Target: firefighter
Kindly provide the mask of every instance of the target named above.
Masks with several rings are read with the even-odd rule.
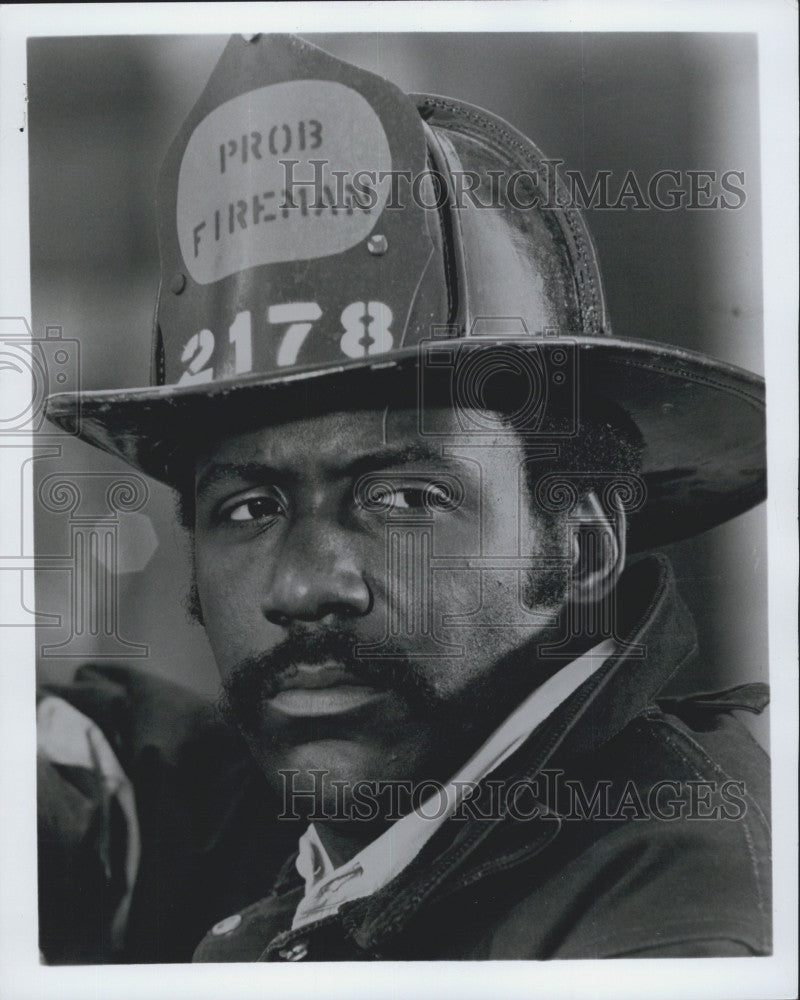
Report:
[[[506,958],[768,954],[770,949],[767,763],[729,709],[764,707],[763,685],[672,700],[658,696],[668,679],[697,652],[693,626],[666,560],[646,550],[716,525],[756,505],[764,495],[764,391],[756,375],[661,343],[612,336],[596,254],[582,217],[532,142],[490,113],[455,100],[404,93],[294,37],[234,36],[168,153],[159,181],[160,275],[150,387],[52,396],[49,418],[175,489],[194,554],[193,613],[205,628],[222,678],[222,714],[247,747],[264,783],[243,785],[299,827],[271,889],[256,870],[246,902],[212,927],[194,952],[198,961]],[[203,770],[194,771],[193,796],[203,796]]]

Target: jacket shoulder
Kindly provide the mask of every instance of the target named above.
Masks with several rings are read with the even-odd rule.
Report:
[[[768,812],[769,760],[744,727],[728,713],[716,713],[700,724],[654,708],[635,719],[599,751],[560,774],[557,807],[562,826],[559,835],[524,871],[518,871],[518,901],[504,916],[492,937],[490,957],[609,957],[642,954],[769,954],[771,949],[771,863]]]

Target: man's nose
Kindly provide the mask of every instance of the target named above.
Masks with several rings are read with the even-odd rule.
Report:
[[[264,615],[271,623],[284,625],[293,620],[312,621],[331,615],[351,617],[366,615],[372,606],[372,594],[361,569],[353,542],[341,527],[327,519],[308,515],[295,521],[289,526],[279,547],[274,553],[268,587],[264,600]]]

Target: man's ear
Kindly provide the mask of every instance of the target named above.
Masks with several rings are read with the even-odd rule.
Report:
[[[624,567],[626,555],[626,516],[622,509],[611,512],[605,510],[595,492],[591,491],[581,497],[569,516],[572,551],[572,565],[570,598],[573,603],[593,604],[603,600],[612,592]]]

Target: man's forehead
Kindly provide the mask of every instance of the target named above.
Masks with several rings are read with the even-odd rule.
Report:
[[[312,466],[340,470],[365,462],[380,465],[383,461],[392,464],[440,460],[452,445],[462,449],[475,443],[475,436],[462,427],[457,414],[449,407],[433,408],[426,411],[424,425],[417,407],[392,407],[346,410],[287,419],[253,429],[217,436],[202,452],[197,463],[198,477],[211,465],[261,462],[277,468],[299,468]],[[498,421],[498,440],[508,445],[508,431],[502,429],[500,418],[492,415]],[[484,449],[487,443],[485,433],[481,437],[481,445]]]

